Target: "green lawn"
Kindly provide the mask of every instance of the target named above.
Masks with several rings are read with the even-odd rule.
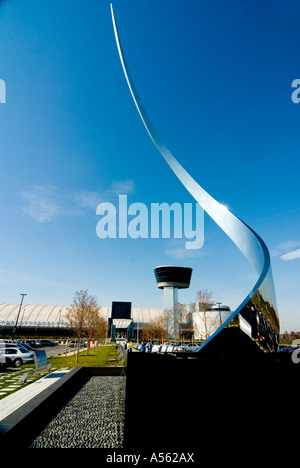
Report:
[[[120,362],[116,348],[114,344],[110,344],[106,345],[102,345],[98,348],[94,349],[90,349],[88,355],[86,350],[79,353],[79,363],[76,362],[76,353],[65,357],[52,357],[47,359],[48,364],[53,364],[52,371],[62,368],[84,367],[93,366],[99,367],[118,366],[127,365]],[[13,393],[24,386],[29,384],[46,375],[49,371],[42,369],[40,373],[35,373],[35,364],[25,364],[19,368],[8,368],[3,372],[0,373],[0,400]],[[29,371],[31,374],[26,384],[23,384],[16,386],[17,381],[24,373]]]
[[[108,345],[102,345],[98,348],[95,349],[91,348],[88,353],[88,356],[86,350],[79,353],[79,361],[80,362],[76,363],[77,353],[65,357],[61,356],[48,358],[48,364],[52,363],[54,368],[65,367],[75,367],[79,366],[81,367],[94,366],[101,367],[121,365],[123,364],[119,361],[119,357],[116,348],[114,344],[110,344]]]

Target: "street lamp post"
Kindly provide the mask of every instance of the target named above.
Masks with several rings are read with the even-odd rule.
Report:
[[[27,296],[27,294],[23,293],[19,294],[22,296],[19,309],[17,316],[17,317],[14,329],[13,328],[12,339],[13,340],[15,333],[16,333],[18,321],[21,310],[24,297],[25,296]]]

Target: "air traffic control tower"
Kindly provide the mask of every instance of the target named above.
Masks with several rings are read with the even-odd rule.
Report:
[[[192,273],[192,269],[187,267],[167,266],[159,266],[154,269],[154,273],[156,278],[158,288],[163,289],[164,291],[164,307],[165,313],[170,310],[173,314],[173,323],[172,330],[174,338],[179,338],[179,321],[177,303],[178,305],[178,289],[184,289],[189,288]]]

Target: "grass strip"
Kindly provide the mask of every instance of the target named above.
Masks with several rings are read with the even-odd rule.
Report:
[[[101,367],[111,366],[113,361],[115,365],[121,365],[116,348],[114,344],[109,344],[107,345],[103,345],[96,349],[90,348],[88,355],[86,350],[79,353],[79,358],[77,364],[77,353],[73,354],[69,356],[54,356],[47,359],[48,364],[52,363],[54,368],[67,367],[88,367],[92,366]]]

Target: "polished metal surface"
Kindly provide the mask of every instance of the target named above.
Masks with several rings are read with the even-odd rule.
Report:
[[[230,316],[206,341],[202,346],[200,350],[222,330],[229,325],[237,326],[245,319],[251,326],[251,338],[266,351],[275,351],[278,344],[279,322],[269,252],[264,242],[254,230],[234,215],[223,205],[217,201],[200,186],[187,172],[175,158],[163,142],[155,129],[144,108],[129,72],[122,49],[116,23],[112,5],[111,6],[112,20],[116,42],[125,77],[133,99],[143,123],[151,139],[169,166],[180,181],[204,210],[221,228],[237,246],[258,274],[258,279],[242,302]]]

